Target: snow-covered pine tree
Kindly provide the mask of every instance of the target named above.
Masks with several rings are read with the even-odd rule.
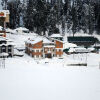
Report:
[[[36,3],[36,13],[34,19],[35,23],[34,21],[34,24],[37,29],[37,33],[40,34],[41,34],[42,31],[45,35],[45,33],[47,26],[47,18],[48,14],[47,9],[47,5],[45,1],[46,0],[38,0]]]
[[[8,0],[2,0],[1,4],[2,4],[3,9],[6,10],[7,8],[7,4]]]
[[[7,4],[7,8],[10,12],[10,28],[15,28],[19,26],[20,24],[20,9],[21,11],[20,6],[20,0],[10,0]]]
[[[65,22],[67,25],[68,26],[64,28],[67,28],[67,32],[70,32],[72,24],[72,20],[71,11],[71,0],[65,0],[65,3],[63,9],[64,15],[66,19],[65,21],[67,22]]]
[[[95,14],[95,26],[96,24],[95,28],[98,34],[100,34],[100,0],[96,0],[94,7],[95,5],[94,9],[95,7],[95,12],[94,10]]]
[[[79,29],[84,31],[84,33],[87,33],[88,32],[88,28],[89,22],[88,24],[89,16],[89,7],[87,3],[83,1],[81,5],[80,6],[79,12],[80,11],[78,18],[80,19],[78,19],[79,21],[79,27],[80,25]]]
[[[72,27],[73,37],[78,30],[78,26],[79,28],[78,24],[78,20],[77,7],[77,1],[74,0],[72,6],[71,15],[72,13]]]
[[[34,30],[34,17],[36,13],[35,5],[35,1],[37,0],[28,0],[27,3],[27,7],[26,12],[23,13],[25,13],[24,18],[24,23],[25,27],[32,31]]]
[[[94,0],[90,0],[89,3],[89,24],[88,22],[89,26],[88,29],[89,27],[89,34],[92,34],[95,30],[95,11],[94,13],[95,9],[95,5],[94,7],[95,3],[95,1]]]

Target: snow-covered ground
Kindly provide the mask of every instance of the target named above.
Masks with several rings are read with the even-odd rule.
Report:
[[[98,66],[80,67],[74,67],[63,65],[62,63],[57,64],[58,60],[51,60],[49,61],[53,63],[42,63],[41,65],[41,61],[36,61],[32,58],[26,55],[25,56],[20,58],[21,57],[10,58],[6,59],[6,69],[0,68],[0,100],[100,100],[100,70]],[[94,55],[90,55],[91,57]]]
[[[0,100],[100,100],[100,54],[90,53],[87,54],[80,54],[64,55],[63,59],[54,58],[52,59],[43,59],[35,60],[26,54],[25,53],[23,57],[18,57],[8,58],[5,60],[6,66],[5,64],[5,69],[3,68],[2,67],[0,62]],[[32,35],[21,35],[13,34],[15,35],[10,34],[6,35],[12,40],[13,40],[17,47],[19,46],[20,47],[24,46],[25,41],[29,38],[35,37],[31,34]],[[81,67],[75,66],[67,66],[68,64],[75,63],[79,63],[82,62],[87,63],[87,67],[85,66],[79,66]]]
[[[7,36],[7,38],[11,39],[15,45],[15,47],[25,47],[25,41],[26,41],[30,38],[36,38],[37,37],[35,33],[25,34],[19,34],[21,33],[17,34],[12,34],[8,33]]]

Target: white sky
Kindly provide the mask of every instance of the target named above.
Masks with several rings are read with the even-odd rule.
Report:
[[[1,2],[1,0],[0,1],[0,9],[2,9]]]

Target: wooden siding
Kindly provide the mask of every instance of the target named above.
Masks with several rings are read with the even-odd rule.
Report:
[[[25,43],[26,47],[26,53],[32,56],[33,57],[39,58],[44,56],[45,57],[44,55],[52,54],[51,55],[52,58],[55,54],[56,57],[61,57],[63,54],[63,43],[59,41],[55,41],[55,45],[54,43],[55,47],[44,47],[43,45],[43,41],[39,41],[41,42],[35,43],[37,44]]]
[[[56,40],[55,43],[55,48],[63,48],[63,43],[59,41]]]
[[[49,48],[50,47],[45,47],[44,49],[44,53],[47,54],[49,52],[54,53],[54,48],[53,47]]]
[[[62,56],[63,55],[63,51],[61,49],[57,49],[56,52],[56,56],[59,55],[57,56]]]
[[[8,23],[9,23],[9,14],[6,14],[5,22]]]
[[[37,43],[32,46],[32,48],[37,49],[39,49],[43,47],[43,41],[41,41]]]

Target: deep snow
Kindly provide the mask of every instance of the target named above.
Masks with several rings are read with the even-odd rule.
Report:
[[[0,68],[0,100],[100,100],[100,69],[97,67],[82,67],[60,66],[56,65],[56,61],[54,64],[48,64],[50,63],[44,64],[37,64],[37,61],[34,61],[33,58],[29,57],[26,55],[25,54],[25,58],[10,58],[6,59],[6,69]]]
[[[5,60],[6,64],[6,65],[5,69],[0,67],[0,100],[100,100],[100,71],[99,67],[100,59],[100,54],[90,53],[86,54],[80,54],[64,55],[64,58],[62,59],[55,58],[51,59],[49,59],[35,60],[29,56],[25,54],[24,55],[23,57],[18,57],[8,58]],[[15,43],[16,47],[20,47],[24,46],[25,41],[29,38],[33,36],[31,35],[21,35],[13,34],[15,35],[10,34],[6,35]],[[75,66],[67,66],[67,64],[76,63],[81,63],[79,62],[83,62],[86,63],[87,61],[88,66],[79,66],[81,67]],[[0,64],[1,66],[1,62]]]

